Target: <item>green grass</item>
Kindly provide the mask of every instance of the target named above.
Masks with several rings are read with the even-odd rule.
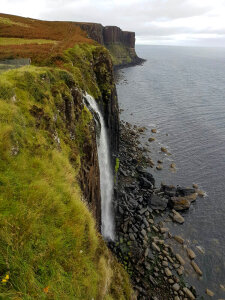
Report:
[[[80,158],[83,154],[82,147],[84,140],[90,138],[89,132],[92,121],[92,117],[85,107],[73,107],[71,125],[68,124],[65,114],[65,99],[73,104],[73,99],[71,95],[71,85],[75,85],[75,75],[60,69],[44,67],[25,66],[19,69],[8,71],[0,75],[0,281],[9,275],[7,282],[0,282],[0,299],[131,299],[131,290],[127,274],[112,256],[97,232],[95,226],[95,222],[82,197],[79,185]],[[97,87],[93,88],[94,83],[89,83],[89,88],[96,92]],[[71,131],[76,138],[71,140]],[[86,53],[87,57],[91,55],[92,51]]]
[[[10,38],[0,37],[0,45],[6,46],[9,45],[16,45],[33,44],[39,44],[39,45],[44,44],[48,44],[50,43],[55,44],[58,42],[56,41],[44,39],[33,39],[15,38]]]
[[[23,27],[29,27],[29,25],[19,22],[17,22],[13,21],[8,18],[2,17],[0,17],[0,23],[2,23],[2,24],[11,26],[15,25]]]
[[[107,47],[111,55],[112,59],[114,65],[120,65],[125,63],[129,63],[132,62],[131,54],[129,48],[126,48],[124,45],[120,44],[110,44],[112,45],[107,45]]]

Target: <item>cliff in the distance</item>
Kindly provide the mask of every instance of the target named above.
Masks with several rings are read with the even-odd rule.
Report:
[[[144,60],[138,57],[135,51],[135,32],[122,31],[119,27],[115,26],[107,26],[105,27],[100,24],[92,23],[78,23],[81,28],[88,33],[88,36],[92,39],[105,46],[109,50],[113,60],[114,66],[128,66],[134,64],[138,64],[144,61]]]

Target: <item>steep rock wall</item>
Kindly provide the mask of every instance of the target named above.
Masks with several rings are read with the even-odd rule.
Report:
[[[77,23],[83,30],[87,32],[88,36],[92,39],[103,45],[110,51],[114,65],[115,67],[131,65],[132,64],[137,64],[143,62],[144,60],[138,57],[135,51],[135,32],[122,31],[119,27],[115,26],[107,26],[105,27],[100,24],[90,23]]]

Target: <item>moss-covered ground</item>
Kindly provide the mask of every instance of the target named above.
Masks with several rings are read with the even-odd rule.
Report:
[[[70,91],[72,76],[66,71],[58,69],[28,66],[6,72],[0,76],[0,279],[0,299],[130,299],[130,288],[128,279],[125,273],[109,252],[95,228],[95,222],[82,197],[77,178],[80,166],[80,149],[82,142],[82,135],[88,134],[88,125],[92,118],[89,112],[84,108],[76,125],[77,140],[71,145],[69,134],[67,130],[65,116],[62,110],[65,95],[72,102]],[[73,165],[70,161],[73,156]]]

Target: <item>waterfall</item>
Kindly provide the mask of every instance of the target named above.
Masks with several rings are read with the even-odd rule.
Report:
[[[102,225],[101,226],[101,232],[104,238],[112,240],[114,239],[114,233],[113,210],[112,206],[113,184],[113,178],[111,165],[110,154],[107,132],[104,120],[101,112],[95,100],[91,95],[85,94],[84,99],[85,104],[91,112],[95,120],[97,127],[97,145],[100,174],[101,201],[101,216],[102,214],[101,221]]]

